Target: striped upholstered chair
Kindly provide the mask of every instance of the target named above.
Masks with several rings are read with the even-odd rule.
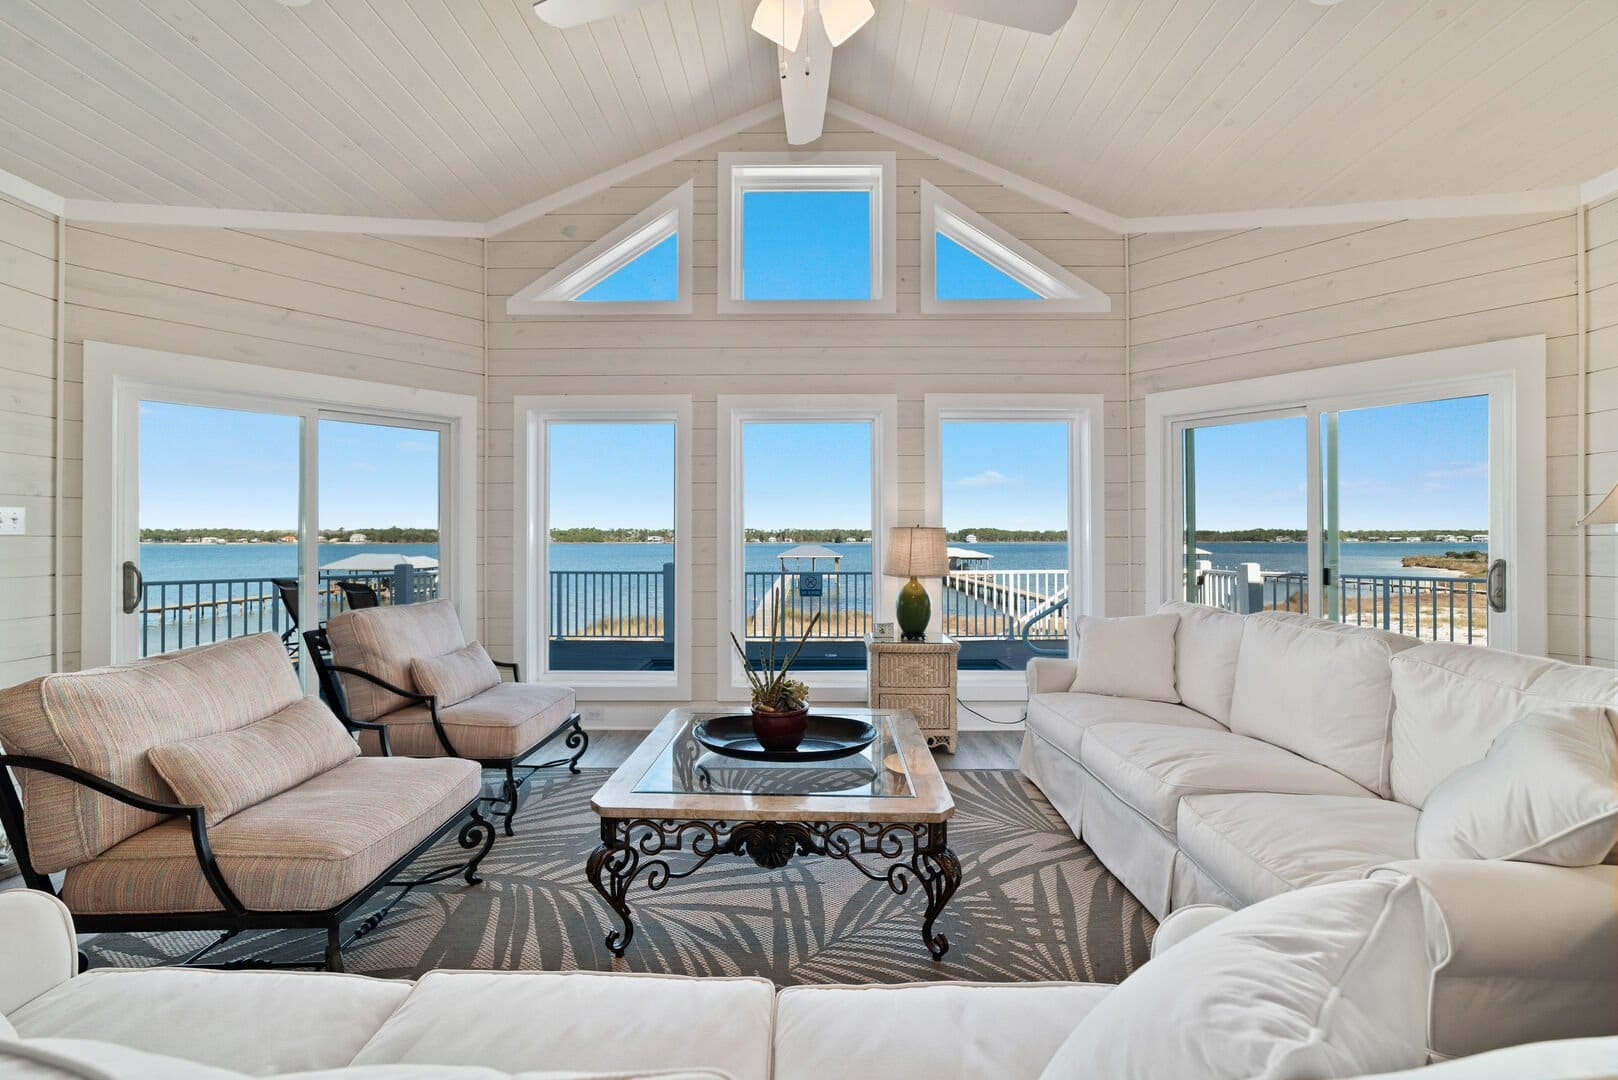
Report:
[[[500,795],[489,800],[503,812],[506,835],[511,835],[522,786],[537,770],[564,765],[573,773],[588,744],[572,689],[558,685],[522,683],[516,663],[492,661],[479,642],[466,643],[456,610],[448,600],[353,610],[334,615],[323,629],[306,633],[307,652],[315,661],[326,697],[341,717],[358,731],[363,750],[426,757],[462,757],[503,773]],[[527,760],[559,737],[571,753],[535,765]],[[511,673],[511,681],[502,680],[501,668]]]
[[[478,865],[493,843],[496,827],[480,813],[481,772],[469,761],[360,756],[354,737],[318,698],[305,697],[280,639],[263,633],[109,669],[47,675],[0,693],[0,821],[11,840],[27,886],[61,897],[84,932],[220,930],[217,944],[246,929],[306,928],[326,930],[325,965],[341,971],[341,949],[377,924],[371,917],[344,933],[375,894],[392,885],[402,891],[459,875],[476,885]],[[407,880],[399,876],[420,853],[455,828],[471,858]],[[63,873],[59,891],[50,875]]]

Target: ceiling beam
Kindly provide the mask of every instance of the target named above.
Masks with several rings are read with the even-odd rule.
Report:
[[[54,216],[63,216],[66,201],[64,197],[4,170],[0,170],[0,193]]]

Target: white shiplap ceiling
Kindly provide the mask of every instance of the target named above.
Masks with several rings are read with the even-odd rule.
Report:
[[[537,21],[528,0],[317,0],[296,9],[270,0],[0,0],[0,168],[70,199],[471,221],[493,218],[776,98],[774,48],[746,28],[753,0],[666,0],[631,15],[564,32]],[[1120,215],[1166,215],[1565,188],[1618,166],[1618,0],[1348,0],[1327,8],[1301,0],[1082,0],[1065,30],[1045,38],[893,0],[876,0],[878,16],[835,54],[831,94],[861,110]]]

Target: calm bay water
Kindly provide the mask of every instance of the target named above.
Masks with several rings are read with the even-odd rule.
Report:
[[[141,572],[150,581],[161,581],[289,576],[297,574],[297,546],[289,544],[141,544]],[[658,570],[673,558],[673,544],[553,544],[550,563],[556,570]],[[1432,543],[1344,543],[1342,572],[1369,575],[1418,575],[1425,572],[1401,567],[1401,558],[1414,555],[1443,555],[1447,550],[1473,548],[1478,544]],[[1257,562],[1267,571],[1300,572],[1307,567],[1307,546],[1302,543],[1204,542],[1200,545],[1216,568],[1233,568],[1244,562]],[[1061,569],[1067,564],[1066,543],[977,543],[969,548],[992,556],[990,569]],[[340,544],[321,544],[318,559],[321,567],[356,554],[375,553],[438,556],[437,544]],[[746,570],[767,572],[779,569],[778,555],[795,545],[779,544],[747,544]],[[868,572],[871,568],[870,544],[828,544],[823,546],[843,555],[840,568],[845,572]]]

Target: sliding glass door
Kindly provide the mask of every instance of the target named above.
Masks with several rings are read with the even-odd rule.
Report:
[[[1517,638],[1507,580],[1516,521],[1507,478],[1516,465],[1498,427],[1511,408],[1507,392],[1446,394],[1414,389],[1367,396],[1324,397],[1284,409],[1207,415],[1175,422],[1171,434],[1176,453],[1174,593],[1188,600],[1236,611],[1289,610],[1420,638],[1511,647]]]

